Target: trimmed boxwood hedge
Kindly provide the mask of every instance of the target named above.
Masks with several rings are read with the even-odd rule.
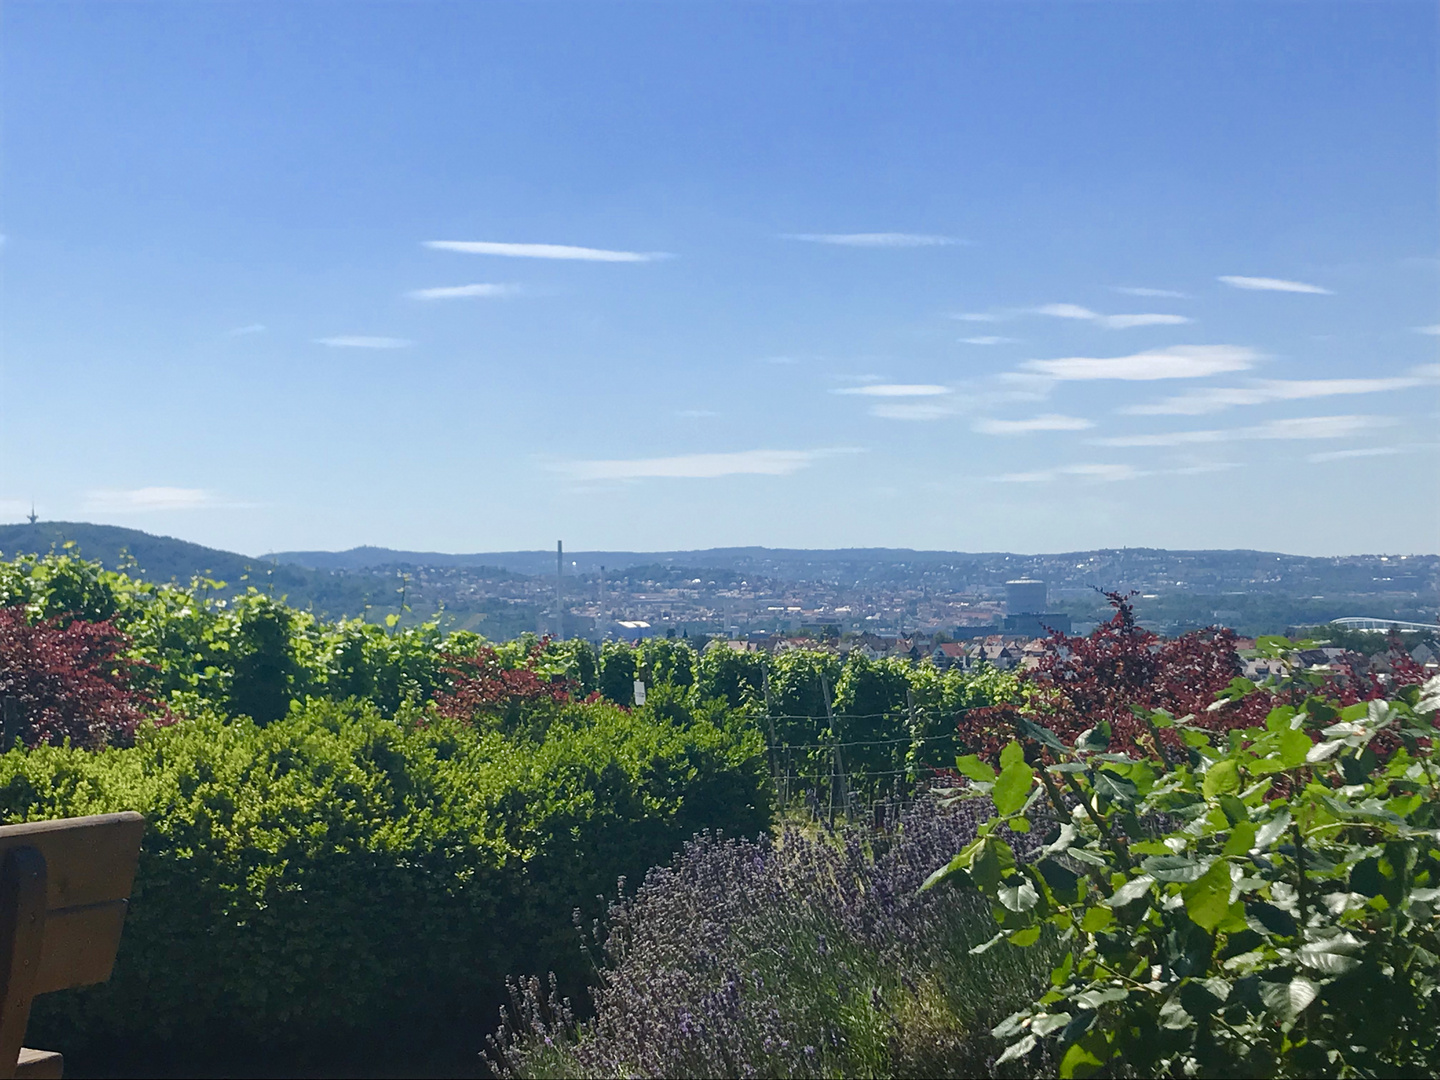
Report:
[[[517,734],[481,730],[406,708],[389,720],[365,703],[311,700],[265,727],[204,712],[169,727],[142,730],[134,746],[98,752],[44,746],[0,756],[0,816],[11,822],[134,809],[148,819],[138,876],[114,975],[107,985],[38,999],[28,1042],[83,1054],[129,1055],[130,1060],[272,1057],[306,1046],[332,1061],[338,1049],[360,1056],[403,1044],[478,1052],[510,973],[554,969],[573,984],[583,976],[571,912],[596,912],[598,893],[613,892],[617,875],[639,877],[701,829],[753,836],[770,825],[761,742],[753,731],[727,725],[721,712],[697,718],[598,703],[566,706],[541,730]]]

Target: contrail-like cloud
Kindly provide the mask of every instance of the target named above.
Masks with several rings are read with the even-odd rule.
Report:
[[[1175,290],[1160,288],[1128,286],[1113,287],[1113,291],[1126,295],[1141,297],[1187,299],[1189,294]]]
[[[1238,406],[1260,405],[1272,402],[1393,391],[1424,385],[1426,380],[1418,376],[1359,379],[1355,378],[1308,380],[1262,380],[1245,387],[1218,387],[1195,390],[1157,402],[1126,407],[1119,411],[1132,415],[1200,415]]]
[[[875,232],[869,233],[813,234],[782,234],[781,238],[786,239],[842,246],[872,248],[913,248],[956,245],[965,242],[950,236],[891,232]]]
[[[471,298],[502,298],[516,295],[521,291],[519,286],[510,284],[477,283],[465,285],[436,287],[413,290],[406,294],[411,298],[423,300],[433,300]]]
[[[1222,275],[1217,280],[1236,288],[1249,290],[1331,295],[1332,290],[1313,284],[1275,278]]]
[[[334,348],[387,349],[407,348],[414,343],[406,339],[387,337],[359,335],[340,335],[314,339],[315,343]]]
[[[93,490],[86,493],[85,507],[87,511],[101,513],[117,513],[196,510],[212,508],[225,505],[217,496],[205,489],[153,486],[134,489],[113,489]]]
[[[1092,482],[1113,482],[1133,479],[1144,474],[1131,465],[1100,463],[1083,463],[1047,470],[1001,474],[990,478],[992,482],[1009,483],[1047,483],[1063,477],[1075,477]]]
[[[857,395],[877,397],[932,397],[950,393],[950,388],[942,385],[930,384],[871,384],[861,386],[836,389],[832,393],[846,395]]]
[[[432,249],[463,253],[512,257],[620,263],[650,262],[672,258],[672,254],[661,252],[642,252],[602,249],[568,245],[475,241],[432,240],[424,242],[424,246]]]
[[[1050,303],[1031,309],[1030,313],[1060,318],[1091,321],[1111,329],[1124,329],[1143,326],[1174,325],[1188,324],[1194,320],[1186,316],[1168,313],[1143,313],[1106,315],[1072,303]]]
[[[1028,361],[1021,366],[1028,371],[1063,381],[1112,380],[1141,381],[1206,377],[1250,368],[1258,358],[1258,353],[1246,347],[1223,345],[1207,346],[1179,346],[1119,357],[1100,358],[1078,357]]]
[[[1020,435],[1044,431],[1074,431],[1092,428],[1095,424],[1087,419],[1056,414],[1046,414],[1031,418],[1016,420],[1004,420],[991,418],[979,419],[974,424],[972,429],[979,433],[997,435]]]
[[[1247,428],[1200,430],[1113,437],[1093,440],[1094,444],[1115,447],[1159,447],[1247,440],[1300,440],[1342,438],[1392,425],[1394,420],[1388,417],[1364,415],[1341,415],[1280,419]]]
[[[762,449],[724,453],[694,454],[654,458],[576,461],[554,465],[555,470],[568,473],[577,480],[612,481],[659,478],[672,479],[707,479],[735,475],[789,475],[808,467],[822,458],[836,454],[859,452],[852,448],[814,450],[778,450]]]

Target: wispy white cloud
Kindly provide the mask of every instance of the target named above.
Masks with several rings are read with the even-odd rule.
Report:
[[[1099,313],[1079,305],[1068,303],[1053,303],[1038,306],[1030,310],[1035,314],[1061,318],[1083,320],[1092,320],[1100,318]]]
[[[357,335],[341,335],[315,339],[315,343],[337,348],[386,349],[406,348],[414,343],[406,339],[388,337]]]
[[[1440,335],[1440,324],[1432,324],[1434,325],[1423,326],[1414,328],[1415,332],[1430,335]]]
[[[684,409],[676,411],[676,415],[685,418],[707,418],[716,417],[720,415],[717,411],[705,409]]]
[[[1341,415],[1331,416],[1290,418],[1270,420],[1263,424],[1244,429],[1242,437],[1260,439],[1301,440],[1339,438],[1393,425],[1395,421],[1392,417],[1369,415]]]
[[[237,327],[229,331],[230,336],[243,336],[256,334],[265,332],[266,328],[263,324],[255,323]]]
[[[1123,329],[1142,326],[1173,325],[1187,324],[1194,321],[1188,317],[1176,314],[1164,313],[1139,313],[1135,314],[1120,314],[1103,316],[1098,320],[1104,326],[1115,329]]]
[[[1112,464],[1081,464],[1059,468],[1059,472],[1064,475],[1072,475],[1104,482],[1129,479],[1141,474],[1133,467],[1128,465]]]
[[[789,475],[808,467],[825,456],[856,451],[850,448],[812,450],[755,450],[726,453],[695,454],[655,458],[577,461],[552,466],[578,480],[611,481],[665,478],[706,479],[734,475]]]
[[[1085,463],[1045,470],[1002,474],[990,478],[992,482],[1009,483],[1044,483],[1068,476],[1077,477],[1094,482],[1112,482],[1131,479],[1144,474],[1130,465],[1099,463]]]
[[[469,298],[502,298],[520,294],[520,286],[512,284],[478,283],[465,285],[426,288],[409,291],[407,295],[413,299],[430,300]]]
[[[795,240],[842,246],[873,248],[912,248],[954,245],[965,242],[956,238],[942,235],[889,232],[872,232],[867,233],[813,234],[781,234],[783,239]]]
[[[955,415],[957,409],[948,400],[928,399],[922,401],[898,403],[884,403],[873,405],[869,411],[872,416],[885,419],[904,421],[933,421]]]
[[[1163,313],[1146,313],[1105,315],[1079,305],[1068,303],[1051,303],[1030,309],[1031,314],[1092,322],[1113,329],[1123,329],[1141,326],[1162,325],[1180,325],[1190,323],[1191,319],[1183,315]]]
[[[1307,460],[1312,463],[1318,463],[1355,458],[1392,455],[1402,453],[1402,448],[1391,446],[1381,447],[1355,448],[1345,450],[1315,453],[1308,455]]]
[[[474,241],[457,241],[437,240],[423,242],[431,249],[464,253],[529,258],[625,263],[648,262],[672,258],[668,252],[640,252],[600,249],[568,245]]]
[[[209,491],[201,489],[155,486],[132,489],[107,489],[93,490],[86,493],[85,506],[86,511],[101,513],[139,513],[161,511],[180,511],[206,509],[224,505],[220,499]]]
[[[1017,372],[1001,372],[994,376],[995,381],[1007,388],[994,393],[993,397],[997,400],[1018,401],[1027,400],[1033,401],[1046,399],[1052,391],[1056,380],[1051,377],[1031,372]]]
[[[1331,295],[1332,290],[1312,284],[1275,278],[1228,275],[1220,275],[1217,280],[1236,288],[1251,290]]]
[[[1391,425],[1394,421],[1387,417],[1364,415],[1333,416],[1278,419],[1257,426],[1231,429],[1199,430],[1112,437],[1093,440],[1096,445],[1116,447],[1156,447],[1259,439],[1298,440],[1338,438],[1351,436]]]
[[[1425,380],[1417,376],[1362,379],[1288,380],[1263,380],[1244,387],[1223,387],[1198,389],[1157,402],[1126,407],[1120,412],[1132,415],[1202,415],[1237,406],[1259,405],[1272,402],[1391,391],[1421,386]]]
[[[1029,361],[1021,365],[1025,370],[1062,381],[1089,380],[1123,380],[1140,381],[1203,377],[1251,368],[1260,355],[1251,348],[1237,346],[1215,345],[1211,346],[1178,346],[1119,357],[1101,358],[1079,357]]]
[[[867,385],[835,389],[831,393],[849,395],[859,395],[879,397],[926,397],[943,395],[951,392],[949,387],[933,384],[871,384]]]
[[[1003,420],[991,418],[979,419],[972,427],[978,433],[997,435],[1018,435],[1044,431],[1070,431],[1090,429],[1094,426],[1093,422],[1082,418],[1066,416],[1058,414],[1047,414],[1019,420]]]
[[[1174,475],[1199,475],[1229,470],[1242,467],[1238,462],[1223,462],[1207,461],[1160,471],[1164,473]]]
[[[996,322],[1007,321],[1022,316],[1041,316],[1087,322],[1110,329],[1125,329],[1144,326],[1183,325],[1195,321],[1189,317],[1172,313],[1135,313],[1105,314],[1079,304],[1058,302],[1026,308],[1014,308],[984,313],[961,313],[949,315],[953,319],[971,322]]]
[[[1001,336],[991,335],[980,336],[960,339],[961,343],[973,345],[988,346],[1003,344],[1010,344],[1019,343],[1019,339]]]
[[[786,355],[778,355],[761,358],[761,362],[776,365],[795,365],[802,362],[800,358]]]
[[[1140,469],[1130,465],[1105,463],[1079,464],[1044,470],[1003,474],[988,478],[993,482],[1018,483],[1045,483],[1069,477],[1076,477],[1093,482],[1113,482],[1155,476],[1197,475],[1229,470],[1240,467],[1238,463],[1206,461],[1172,468]]]
[[[1053,481],[1056,474],[1054,470],[1043,470],[1039,471],[1007,473],[988,478],[993,482],[1008,483],[1040,483]]]
[[[1113,287],[1113,291],[1123,294],[1140,297],[1186,299],[1189,295],[1179,291],[1159,288],[1128,286]]]

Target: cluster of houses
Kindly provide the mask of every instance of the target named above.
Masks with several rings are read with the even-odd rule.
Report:
[[[823,650],[847,657],[853,652],[870,659],[897,658],[919,661],[927,658],[939,668],[971,671],[986,666],[1004,671],[1036,667],[1051,646],[1047,638],[1021,635],[993,634],[964,641],[949,641],[944,634],[937,636],[940,640],[920,634],[889,637],[867,633],[823,638],[812,636],[753,635],[745,639],[714,640],[710,647],[726,647],[738,652],[762,652],[778,654],[794,650]],[[1244,662],[1244,676],[1258,682],[1291,672],[1296,665],[1308,668],[1333,668],[1341,666],[1387,674],[1397,658],[1386,652],[1368,657],[1340,648],[1327,647],[1302,650],[1284,661],[1255,655],[1256,640],[1240,637],[1235,643]],[[1410,649],[1410,658],[1424,668],[1440,672],[1440,648],[1422,642]]]
[[[951,642],[942,634],[940,640],[921,634],[890,637],[867,633],[825,639],[808,636],[755,635],[745,638],[712,643],[739,652],[762,652],[777,654],[795,650],[818,650],[834,652],[843,658],[855,653],[868,659],[899,658],[914,661],[928,659],[942,669],[956,668],[967,671],[986,666],[1004,670],[1036,666],[1048,647],[1046,639],[1021,635],[994,634],[961,642]]]
[[[1252,657],[1245,660],[1244,676],[1257,682],[1287,674],[1295,668],[1334,670],[1341,667],[1386,677],[1392,673],[1396,661],[1402,658],[1393,649],[1367,656],[1343,648],[1322,647],[1301,650],[1284,659]],[[1408,650],[1410,660],[1428,671],[1440,673],[1440,648],[1425,642],[1420,642]],[[1253,642],[1247,642],[1249,647],[1253,649]]]

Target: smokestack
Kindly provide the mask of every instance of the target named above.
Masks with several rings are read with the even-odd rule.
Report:
[[[557,540],[557,558],[556,597],[556,618],[554,633],[556,640],[564,641],[563,611],[563,543]]]

